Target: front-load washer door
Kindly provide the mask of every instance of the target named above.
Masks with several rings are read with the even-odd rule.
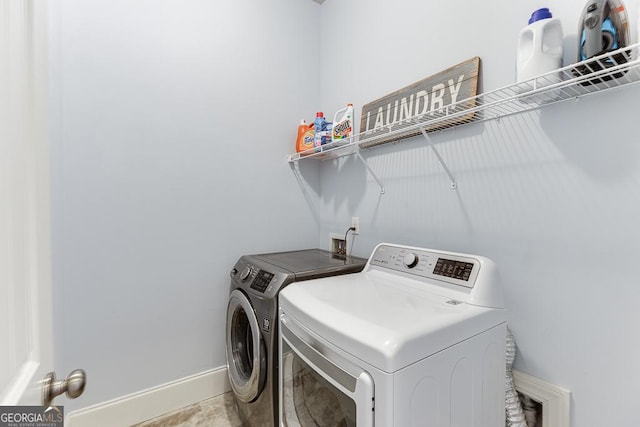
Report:
[[[260,394],[265,385],[267,365],[265,347],[254,310],[249,300],[245,294],[236,289],[231,292],[228,303],[226,325],[226,353],[228,374],[231,386],[237,398],[244,402],[253,402]]]

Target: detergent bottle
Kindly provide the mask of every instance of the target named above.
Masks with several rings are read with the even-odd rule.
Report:
[[[542,8],[533,12],[527,26],[520,31],[518,38],[518,45],[516,71],[518,82],[528,81],[538,76],[555,70],[561,67],[563,55],[563,33],[559,19],[553,17],[548,8]],[[543,78],[537,79],[536,84],[542,86],[559,82],[562,78],[559,74],[548,74]]]
[[[327,142],[327,136],[326,132],[327,122],[324,116],[324,112],[317,112],[316,117],[314,123],[314,143],[315,151],[321,151],[321,146]]]
[[[300,153],[304,151],[314,149],[314,123],[307,125],[305,120],[303,119],[298,127],[298,132],[296,144],[296,152]]]
[[[345,140],[344,142],[353,135],[354,121],[354,111],[353,104],[349,103],[345,108],[339,110],[335,113],[332,131],[332,142],[343,140]]]

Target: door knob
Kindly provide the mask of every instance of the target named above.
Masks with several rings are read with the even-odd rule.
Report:
[[[81,369],[76,369],[69,374],[66,379],[56,380],[54,372],[49,372],[45,377],[43,382],[42,397],[42,406],[50,406],[54,398],[66,392],[67,397],[73,399],[78,397],[83,393],[86,383],[86,372]]]

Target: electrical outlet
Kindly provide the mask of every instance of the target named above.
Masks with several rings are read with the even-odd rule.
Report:
[[[351,226],[352,227],[354,228],[353,233],[354,235],[358,235],[360,233],[359,218],[360,217],[352,217]]]

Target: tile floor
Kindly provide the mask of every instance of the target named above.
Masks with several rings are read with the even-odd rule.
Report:
[[[217,427],[240,427],[243,425],[237,414],[234,402],[232,391],[224,394],[181,409],[147,421],[137,424],[131,427],[202,427],[206,426]]]

